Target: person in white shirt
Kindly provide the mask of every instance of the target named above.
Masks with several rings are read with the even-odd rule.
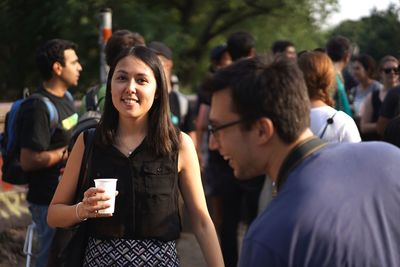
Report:
[[[335,77],[335,70],[332,62],[328,55],[322,52],[316,51],[303,53],[298,60],[298,64],[304,75],[308,90],[309,97],[311,102],[310,121],[311,119],[311,130],[315,135],[328,142],[360,142],[361,138],[355,122],[351,117],[342,111],[339,111],[333,108],[334,103],[332,98],[332,94],[334,89]]]

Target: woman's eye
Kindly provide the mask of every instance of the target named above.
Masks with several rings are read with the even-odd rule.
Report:
[[[147,80],[143,78],[140,78],[135,81],[139,84],[143,84],[147,82]]]
[[[126,77],[123,75],[119,75],[121,76],[117,76],[116,79],[117,80],[121,81],[126,80]]]

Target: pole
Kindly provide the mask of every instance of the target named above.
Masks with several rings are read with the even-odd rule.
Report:
[[[110,8],[105,8],[100,10],[100,21],[101,19],[100,28],[99,40],[100,50],[100,82],[101,84],[105,84],[107,80],[107,76],[109,68],[106,63],[105,56],[105,46],[107,41],[110,37],[112,34],[112,12]]]

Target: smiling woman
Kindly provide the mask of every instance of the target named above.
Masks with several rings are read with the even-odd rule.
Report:
[[[193,143],[189,137],[174,127],[170,119],[167,88],[162,65],[155,54],[147,47],[133,47],[123,50],[110,69],[107,84],[104,114],[95,133],[92,154],[87,172],[90,182],[84,189],[83,200],[74,206],[73,197],[78,189],[77,184],[84,147],[83,136],[79,137],[72,151],[64,173],[52,202],[48,218],[50,224],[57,227],[69,227],[82,222],[89,224],[89,236],[83,261],[83,266],[149,266],[179,266],[175,240],[179,237],[181,227],[179,203],[179,193],[182,195],[192,221],[192,226],[208,266],[224,266],[215,229],[208,212],[202,186],[198,161]],[[95,187],[93,180],[106,177],[117,178],[117,193],[114,214],[100,212],[110,206],[103,202],[111,198],[103,190]]]

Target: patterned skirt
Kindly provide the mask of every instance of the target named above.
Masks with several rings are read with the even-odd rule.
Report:
[[[130,266],[151,267],[156,266],[175,267],[179,267],[179,260],[177,254],[175,241],[168,241],[166,242],[152,239],[142,240],[119,239],[107,240],[101,240],[89,237],[89,239],[85,254],[83,267],[96,267],[111,266],[115,267],[124,266]]]

